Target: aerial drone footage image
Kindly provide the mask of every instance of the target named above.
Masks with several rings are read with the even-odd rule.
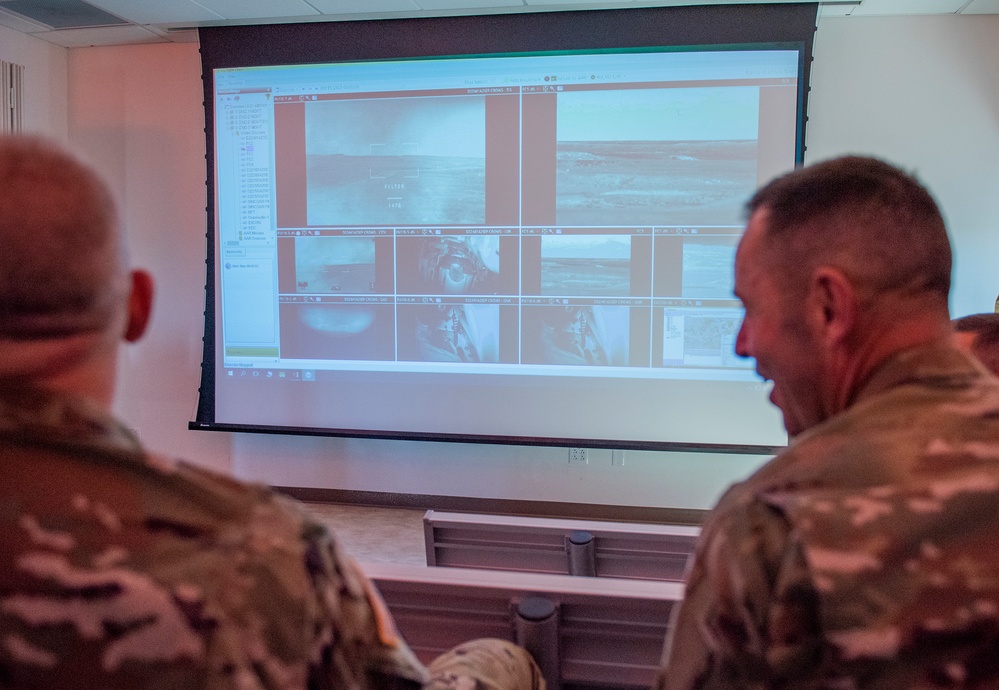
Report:
[[[758,89],[748,88],[704,88],[690,88],[577,91],[560,94],[558,105],[557,223],[564,226],[678,225],[690,223],[727,224],[740,221],[741,205],[756,186],[756,163],[758,128]]]
[[[448,98],[391,98],[323,101],[306,104],[307,198],[308,225],[469,224],[485,222],[485,100],[479,96]]]

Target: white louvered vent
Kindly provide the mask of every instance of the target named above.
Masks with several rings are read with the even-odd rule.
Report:
[[[22,100],[24,67],[13,63],[0,61],[0,133],[17,133],[21,131],[22,125]]]

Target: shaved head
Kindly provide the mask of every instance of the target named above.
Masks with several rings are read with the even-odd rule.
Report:
[[[79,396],[110,409],[114,390],[119,344],[139,340],[146,328],[152,308],[153,280],[147,272],[128,268],[115,207],[109,190],[93,170],[56,145],[38,137],[0,136],[0,273],[0,386],[56,390]]]
[[[807,268],[825,264],[842,269],[856,285],[872,295],[889,293],[906,294],[946,304],[949,294],[951,274],[951,250],[943,218],[933,197],[913,176],[883,161],[867,157],[847,156],[810,166],[775,180],[757,192],[746,206],[750,214],[762,209],[768,210],[768,255],[775,271],[787,276],[785,286],[792,289],[798,286],[794,279],[808,275]]]
[[[109,327],[118,314],[129,287],[115,207],[107,187],[89,167],[59,148],[37,137],[0,137],[0,241],[5,249],[0,254],[0,340],[31,340],[55,338],[100,331]]]

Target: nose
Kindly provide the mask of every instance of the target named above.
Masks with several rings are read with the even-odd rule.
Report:
[[[745,319],[743,319],[740,325],[735,342],[735,352],[738,356],[748,358],[752,356],[749,343],[749,338]]]

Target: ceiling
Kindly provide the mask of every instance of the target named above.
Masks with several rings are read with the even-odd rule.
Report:
[[[707,4],[750,4],[758,0],[303,0],[0,0],[0,24],[64,47],[198,41],[196,27],[218,25],[350,20],[518,12]],[[970,15],[999,14],[999,0],[820,0],[820,17],[924,15]],[[791,2],[795,0],[769,0],[773,2]]]

